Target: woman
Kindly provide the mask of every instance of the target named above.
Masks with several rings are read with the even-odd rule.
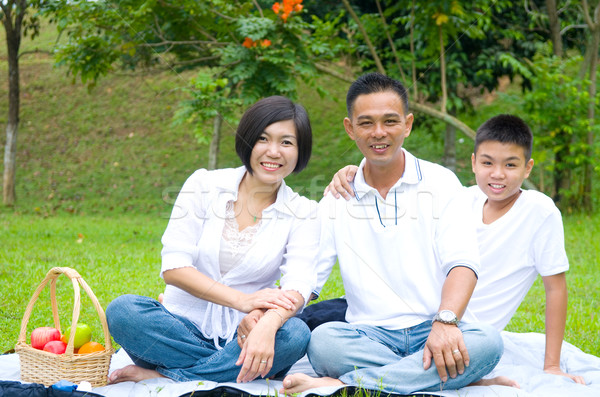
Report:
[[[180,381],[199,380],[247,382],[256,378],[283,375],[304,354],[311,333],[304,323],[293,316],[307,301],[316,281],[313,264],[318,248],[319,223],[316,214],[316,203],[298,195],[285,185],[284,178],[291,173],[301,171],[307,164],[311,154],[312,136],[308,115],[303,107],[283,97],[273,96],[261,100],[248,109],[241,119],[236,135],[236,151],[244,166],[234,169],[198,170],[186,181],[177,199],[163,239],[161,275],[167,285],[162,304],[150,298],[126,294],[112,301],[106,309],[110,332],[136,364],[114,371],[109,378],[109,382],[136,381],[161,376]],[[258,309],[265,312],[248,335],[237,335],[236,329],[244,314]],[[278,279],[281,288],[274,287]]]

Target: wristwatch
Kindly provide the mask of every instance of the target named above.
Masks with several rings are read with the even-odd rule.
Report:
[[[455,313],[449,310],[441,310],[441,311],[437,313],[434,317],[432,321],[432,323],[437,321],[445,324],[449,324],[458,325],[459,321]]]

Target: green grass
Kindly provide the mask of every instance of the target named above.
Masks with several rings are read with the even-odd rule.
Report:
[[[160,267],[160,240],[168,219],[163,217],[123,214],[115,217],[81,216],[66,214],[47,218],[39,215],[22,215],[2,214],[0,218],[0,239],[3,243],[0,249],[0,279],[3,287],[0,302],[0,350],[5,351],[13,348],[17,340],[24,311],[31,296],[50,268],[65,266],[75,268],[90,286],[103,308],[112,300],[125,292],[155,297],[163,290],[164,284],[158,275]],[[600,231],[600,216],[567,216],[565,220],[566,245],[571,264],[567,279],[570,293],[568,322],[564,339],[593,355],[600,355],[597,337],[600,332],[598,313],[600,295],[595,278],[599,261],[600,243],[596,237]],[[544,319],[545,297],[542,283],[538,279],[506,329],[517,332],[544,332]],[[61,309],[61,325],[63,329],[71,324],[73,289],[65,276],[60,276],[57,300]],[[48,287],[38,300],[27,328],[30,332],[35,327],[52,325]],[[81,320],[94,328],[94,339],[102,339],[99,322],[92,306],[82,290],[83,298]],[[338,298],[344,293],[338,269],[334,269],[320,299]]]
[[[17,205],[12,208],[0,207],[0,350],[9,350],[16,343],[24,310],[31,295],[48,270],[55,266],[68,266],[77,269],[91,287],[103,308],[119,294],[132,293],[154,297],[165,287],[158,275],[160,264],[160,242],[175,195],[186,178],[196,169],[206,165],[207,151],[185,126],[173,127],[171,121],[189,75],[165,74],[140,77],[115,74],[102,79],[91,92],[65,75],[65,70],[55,68],[48,54],[39,53],[22,56],[21,61],[21,120],[18,139],[17,172]],[[334,171],[349,163],[359,163],[361,156],[343,130],[345,84],[327,76],[319,80],[337,100],[320,98],[313,88],[303,86],[298,97],[310,113],[314,132],[313,156],[306,170],[287,179],[288,184],[309,198],[318,199]],[[600,355],[597,339],[599,334],[597,272],[600,248],[598,238],[599,216],[567,215],[565,221],[567,251],[572,265],[567,279],[570,293],[568,324],[565,339],[589,353]],[[405,146],[422,158],[439,162],[443,152],[441,124],[416,114],[415,127]],[[544,294],[542,284],[538,279],[509,326],[509,330],[522,332],[543,331]],[[225,125],[219,161],[222,168],[240,165],[233,149],[234,126]],[[469,159],[472,143],[465,138],[458,145],[458,175],[464,184],[473,184]],[[62,280],[58,286],[62,328],[70,323],[72,288],[68,282]],[[49,297],[41,295],[27,329],[51,324]],[[509,109],[501,98],[476,113],[462,117],[474,128],[493,114]],[[23,40],[23,50],[51,49],[56,36],[52,29],[44,29],[37,41]],[[323,292],[321,299],[337,297],[344,293],[337,270]],[[7,78],[0,78],[0,125],[5,126],[7,114]],[[93,327],[97,338],[99,329],[93,309],[84,296],[81,319]],[[0,77],[7,74],[5,47],[0,46]],[[1,133],[0,146],[5,146],[5,135]]]
[[[0,331],[0,350],[5,351],[15,346],[18,337],[25,308],[35,290],[50,269],[54,267],[70,267],[76,269],[89,285],[103,308],[113,299],[125,293],[131,293],[156,297],[164,288],[164,284],[158,276],[160,265],[160,238],[167,220],[155,217],[127,215],[113,218],[88,216],[84,217],[68,215],[46,218],[33,215],[14,216],[3,214],[0,218],[0,237],[3,242],[0,253],[2,292]],[[66,276],[60,276],[57,286],[57,300],[59,304],[62,330],[70,326],[74,291],[71,283]],[[38,299],[27,327],[28,331],[40,326],[53,326],[48,285]],[[80,320],[94,328],[94,340],[104,343],[99,320],[85,291],[81,290],[82,302]]]

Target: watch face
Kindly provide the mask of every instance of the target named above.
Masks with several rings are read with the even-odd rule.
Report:
[[[455,319],[455,315],[451,312],[445,310],[440,312],[440,318],[444,321],[452,321]]]

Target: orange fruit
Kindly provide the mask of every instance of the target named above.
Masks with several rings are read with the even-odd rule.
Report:
[[[104,351],[105,349],[103,345],[99,343],[92,341],[86,343],[80,347],[77,354],[88,354],[88,353]]]

